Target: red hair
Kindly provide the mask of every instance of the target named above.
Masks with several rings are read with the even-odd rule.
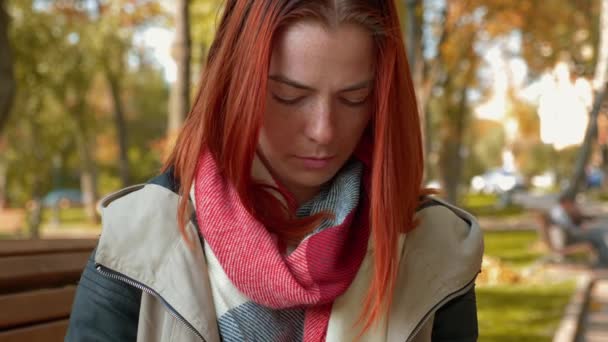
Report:
[[[184,237],[189,204],[187,195],[195,179],[198,158],[203,149],[207,149],[214,157],[225,178],[234,186],[246,208],[274,232],[284,239],[295,239],[314,229],[321,217],[298,219],[290,212],[294,208],[286,208],[284,213],[272,214],[272,210],[263,210],[278,200],[265,188],[254,184],[251,178],[251,167],[256,149],[265,109],[268,68],[274,39],[281,28],[295,21],[308,18],[318,19],[330,28],[345,22],[360,24],[369,29],[376,42],[376,76],[374,93],[375,105],[368,131],[372,141],[369,204],[370,231],[373,243],[374,257],[372,282],[365,300],[363,314],[359,321],[365,331],[383,315],[388,312],[393,295],[399,260],[397,243],[401,234],[415,228],[414,216],[422,189],[423,163],[420,126],[415,96],[400,29],[397,10],[393,1],[379,0],[228,0],[200,82],[200,89],[173,151],[164,168],[172,168],[180,186],[181,197],[178,212],[179,227]]]

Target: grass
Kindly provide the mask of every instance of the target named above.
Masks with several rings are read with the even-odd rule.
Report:
[[[478,315],[480,336],[479,341],[497,342],[516,341],[551,341],[554,333],[559,324],[566,306],[575,288],[574,280],[557,283],[548,283],[544,285],[520,283],[491,286],[478,286],[477,292]],[[531,247],[537,242],[536,231],[492,231],[485,233],[485,254],[499,259],[508,266],[516,269],[527,266],[534,262],[542,254]]]
[[[59,225],[56,225],[53,221],[53,217],[54,213],[52,209],[43,209],[40,231],[47,231],[51,230],[55,232],[86,231],[100,230],[100,225],[89,221],[83,208],[73,207],[59,210]],[[16,221],[11,223],[8,227],[1,225],[3,217],[0,217],[0,239],[22,238],[26,238],[30,235],[26,227],[27,225],[25,217],[19,218],[19,222]],[[14,226],[18,229],[10,228]]]
[[[498,258],[510,266],[517,268],[525,267],[533,262],[542,256],[542,252],[532,247],[537,242],[538,236],[536,231],[486,231],[484,233],[485,255]]]
[[[72,207],[59,210],[59,226],[55,226],[53,223],[53,218],[54,212],[50,209],[43,209],[41,229],[55,229],[68,230],[72,229],[83,230],[81,229],[90,230],[99,230],[101,225],[90,222],[87,217],[84,208],[76,207]]]
[[[477,292],[477,298],[480,336],[479,341],[497,342],[516,341],[528,341],[533,342],[551,341],[554,333],[558,326],[566,306],[574,290],[575,286],[573,282],[543,285],[510,285],[487,287],[478,287]]]
[[[503,208],[489,207],[465,207],[465,209],[477,217],[491,217],[502,218],[513,217],[524,213],[524,208],[520,206],[516,205],[509,205]]]
[[[588,190],[586,193],[589,197],[602,202],[608,202],[608,191],[607,191],[603,189],[591,189],[593,190]]]
[[[468,211],[478,217],[511,217],[524,213],[524,208],[518,205],[511,204],[506,206],[501,206],[499,196],[494,194],[477,194],[469,193],[464,196],[462,200],[463,207]]]
[[[62,224],[77,224],[82,223],[87,221],[87,217],[83,208],[75,207],[70,207],[72,208],[59,209],[59,219]],[[42,222],[45,223],[51,222],[54,214],[52,209],[44,209],[42,215]]]
[[[473,193],[469,193],[464,196],[463,201],[463,205],[469,207],[481,207],[494,206],[498,203],[499,199],[498,195],[492,194],[486,194],[478,193],[480,194]]]
[[[0,233],[0,240],[7,239],[11,239],[13,238],[13,234],[9,234],[1,232]]]

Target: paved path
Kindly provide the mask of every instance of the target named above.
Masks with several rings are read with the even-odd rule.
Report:
[[[599,279],[595,281],[591,289],[590,298],[587,308],[587,312],[582,324],[582,333],[578,340],[580,342],[604,342],[608,341],[608,274],[602,274]]]

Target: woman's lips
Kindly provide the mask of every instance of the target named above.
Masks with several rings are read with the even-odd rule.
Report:
[[[304,166],[305,167],[311,169],[322,169],[327,167],[331,162],[334,158],[333,156],[329,157],[310,157],[296,156],[296,159],[300,161]]]

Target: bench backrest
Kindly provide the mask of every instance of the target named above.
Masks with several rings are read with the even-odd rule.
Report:
[[[77,282],[89,256],[96,243],[94,239],[75,239],[71,240],[0,240],[0,342],[19,341],[63,341],[67,327]]]

